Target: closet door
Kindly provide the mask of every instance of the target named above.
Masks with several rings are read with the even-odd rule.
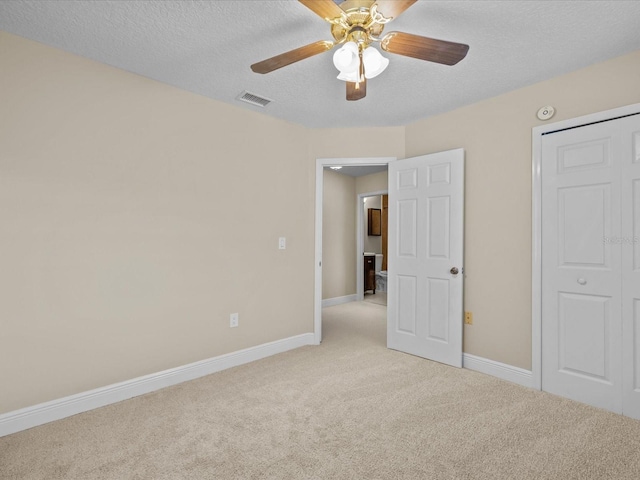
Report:
[[[622,233],[619,241],[622,252],[623,344],[623,414],[640,419],[640,114],[621,120],[623,124],[625,154],[622,156],[625,160],[622,165]]]
[[[622,140],[614,121],[548,134],[543,137],[542,164],[542,253],[542,390],[616,412],[622,413],[622,379],[621,262],[619,245],[607,240],[620,233],[620,161]]]
[[[542,389],[589,404],[640,419],[640,114],[548,134],[542,140],[542,355]]]

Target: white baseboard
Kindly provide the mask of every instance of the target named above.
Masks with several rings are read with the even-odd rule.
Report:
[[[303,346],[314,344],[314,333],[307,333],[219,356],[182,366],[84,392],[0,415],[0,437],[97,408],[111,404],[177,384],[267,357]]]
[[[524,369],[488,359],[465,353],[463,355],[463,367],[472,370],[489,375],[518,384],[530,388],[534,388],[532,372]]]
[[[348,295],[340,297],[336,297],[322,300],[322,308],[343,304],[352,302],[357,301],[357,294]]]

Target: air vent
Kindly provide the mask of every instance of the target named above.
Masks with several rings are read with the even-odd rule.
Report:
[[[236,97],[236,99],[256,106],[264,107],[273,101],[272,100],[256,95],[246,91],[244,91]]]

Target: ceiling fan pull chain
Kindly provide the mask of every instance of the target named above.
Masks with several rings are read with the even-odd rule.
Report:
[[[360,89],[360,82],[363,82],[365,78],[364,64],[363,57],[363,44],[359,44],[359,61],[360,59],[359,67],[359,71],[356,83],[356,89]]]

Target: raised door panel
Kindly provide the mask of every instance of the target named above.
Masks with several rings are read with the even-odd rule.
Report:
[[[418,187],[418,168],[411,168],[409,169],[405,169],[397,172],[396,183],[398,191],[402,190],[415,189]]]
[[[610,245],[604,241],[612,235],[611,214],[611,186],[607,184],[597,184],[562,188],[558,192],[558,249],[560,266],[576,266],[609,268],[611,260]]]
[[[633,331],[631,336],[633,344],[632,349],[634,353],[632,363],[634,372],[632,376],[631,389],[636,395],[640,395],[640,298],[633,298],[633,310],[632,315]]]
[[[433,278],[429,278],[427,285],[428,308],[427,335],[429,339],[445,343],[448,343],[449,335],[449,321],[450,287],[448,279]]]
[[[448,163],[440,164],[429,166],[427,170],[427,185],[430,186],[441,184],[449,185],[451,182],[451,165]]]
[[[636,274],[640,271],[640,179],[635,179],[631,181],[631,212],[630,212],[632,220],[631,222],[630,237],[625,239],[626,247],[632,249],[633,263],[633,269]],[[620,239],[622,244],[622,239]]]
[[[567,293],[560,293],[559,297],[558,326],[558,364],[560,372],[569,375],[585,376],[605,382],[611,383],[611,310],[611,298],[591,295],[582,295]]]
[[[450,217],[450,199],[447,195],[442,197],[427,198],[427,208],[428,216],[427,223],[428,227],[427,258],[434,259],[449,259],[450,231],[450,227],[449,223]]]
[[[415,336],[417,328],[417,314],[418,310],[417,297],[417,279],[415,276],[403,275],[397,275],[397,282],[398,301],[396,305],[397,331],[400,333]]]
[[[558,174],[570,173],[586,169],[608,167],[611,161],[610,148],[612,138],[608,137],[591,141],[580,141],[569,143],[558,148],[557,168]]]
[[[418,233],[417,216],[417,199],[406,199],[398,202],[398,211],[397,215],[398,221],[398,240],[397,244],[398,248],[397,254],[401,257],[406,257],[417,258],[417,237]]]

